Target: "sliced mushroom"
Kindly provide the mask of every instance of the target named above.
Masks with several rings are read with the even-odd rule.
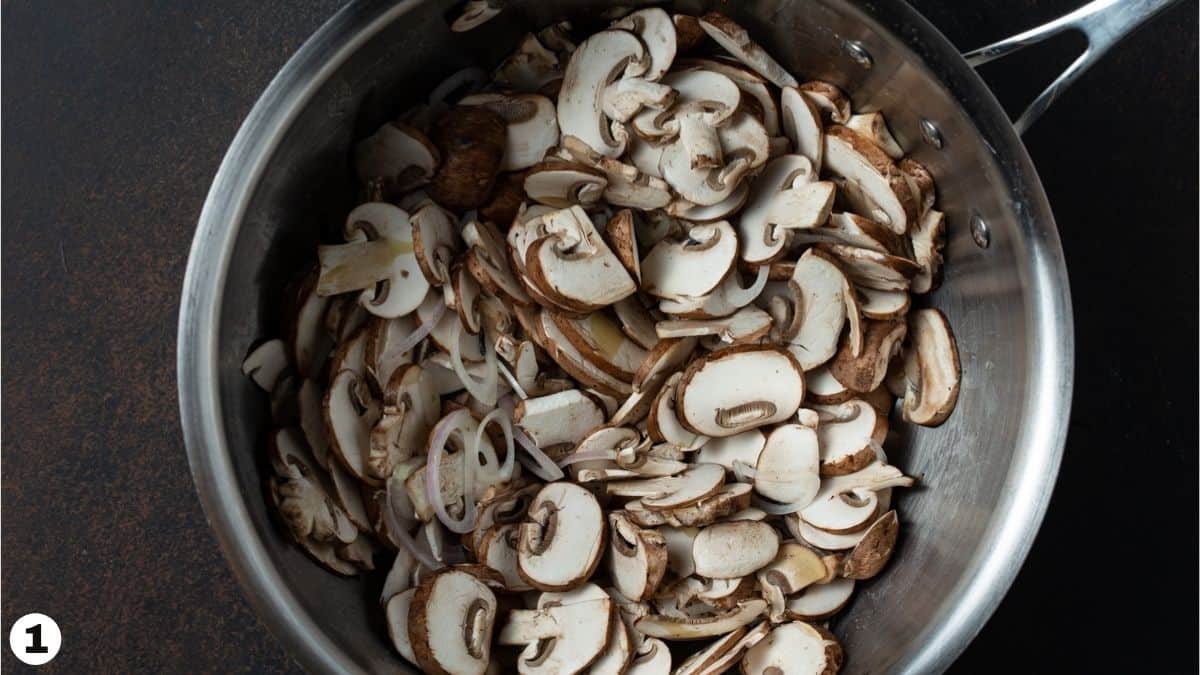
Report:
[[[830,373],[841,383],[852,391],[863,393],[872,391],[882,384],[892,357],[898,352],[907,331],[905,323],[899,320],[885,321],[866,320],[863,335],[863,345],[860,355],[856,357],[852,354],[849,343],[844,341],[829,366]]]
[[[728,197],[713,205],[700,205],[678,197],[667,206],[666,211],[671,217],[677,218],[696,223],[709,223],[726,218],[741,208],[746,203],[750,190],[748,181],[742,180]]]
[[[581,312],[592,311],[602,308],[634,293],[637,287],[628,273],[600,236],[587,214],[578,205],[545,215],[543,220],[547,235],[539,239],[530,246],[524,259],[531,279],[541,291],[563,305]]]
[[[346,232],[350,241],[342,245],[318,247],[321,269],[317,293],[323,296],[361,290],[360,304],[373,314],[389,318],[408,314],[420,304],[428,289],[428,283],[421,271],[414,253],[413,228],[406,212],[390,204],[371,201],[356,208],[347,216]]]
[[[861,309],[864,317],[876,320],[888,320],[900,318],[908,312],[910,305],[910,295],[905,291],[900,290],[894,291],[886,291],[867,288],[856,289],[862,298]]]
[[[577,204],[588,206],[594,204],[603,196],[609,181],[602,171],[582,164],[551,158],[531,168],[526,175],[524,186],[526,194],[532,199],[540,203],[555,207],[564,208]]]
[[[654,349],[659,343],[653,319],[638,297],[628,297],[612,305],[616,316],[620,323],[622,332],[642,348],[648,350]]]
[[[665,320],[657,323],[656,332],[659,338],[674,338],[690,336],[716,336],[722,343],[737,344],[760,341],[772,328],[772,317],[764,311],[755,307],[745,307],[728,317],[704,320]]]
[[[619,396],[628,396],[633,390],[629,384],[615,378],[598,368],[583,356],[570,342],[554,322],[549,312],[539,312],[537,327],[544,333],[544,347],[553,360],[569,374],[581,383],[610,395]]]
[[[786,424],[775,428],[767,438],[764,448],[757,458],[753,483],[755,491],[767,498],[781,503],[799,506],[808,504],[817,496],[821,483],[819,471],[820,454],[818,433],[811,428],[798,424]]]
[[[539,41],[538,37],[531,33],[527,33],[520,42],[517,48],[497,69],[493,81],[505,89],[526,93],[538,92],[553,81],[562,79],[562,68],[558,56]]]
[[[764,78],[746,67],[720,60],[703,58],[692,58],[677,61],[677,67],[683,69],[700,69],[724,75],[734,82],[742,93],[742,104],[753,102],[761,112],[761,120],[768,136],[777,137],[780,133],[780,118],[779,109],[768,83]]]
[[[506,124],[506,144],[500,167],[501,171],[519,171],[533,166],[542,160],[550,149],[558,143],[559,131],[554,103],[544,96],[533,94],[489,94],[468,95],[459,101],[459,105],[476,105],[484,107],[499,115]]]
[[[791,186],[797,181],[815,180],[817,173],[812,160],[799,154],[781,156],[771,160],[753,183],[746,207],[742,210],[738,222],[739,237],[742,245],[741,256],[745,262],[756,265],[770,262],[784,252],[787,238],[770,224],[769,217],[775,196],[781,191]]]
[[[813,183],[806,183],[780,191],[773,198],[767,213],[767,224],[778,229],[791,230],[811,229],[821,226],[829,219],[832,209],[835,191],[835,186],[832,182],[821,181]]]
[[[708,439],[704,436],[693,432],[683,426],[678,417],[676,391],[676,386],[682,378],[681,373],[674,373],[662,386],[649,409],[647,420],[647,433],[652,440],[669,443],[682,448],[692,449],[702,446]]]
[[[356,143],[354,151],[354,163],[358,179],[365,184],[376,180],[382,183],[386,191],[393,193],[402,193],[428,182],[432,178],[440,163],[439,153],[433,143],[419,130],[398,121],[394,121],[383,125],[374,134]]]
[[[458,219],[447,210],[429,201],[412,215],[413,231],[413,252],[425,278],[433,286],[442,286],[450,282],[450,262],[458,251]]]
[[[841,124],[847,123],[851,115],[851,102],[844,92],[835,85],[820,81],[811,81],[798,85],[798,90],[804,93],[817,107],[826,121]]]
[[[719,675],[727,670],[744,655],[745,650],[762,639],[770,629],[769,622],[763,622],[748,631],[744,626],[714,641],[710,645],[688,657],[676,670],[672,675]]]
[[[342,370],[333,378],[323,403],[325,425],[329,432],[333,453],[351,474],[367,484],[378,485],[379,480],[367,472],[367,459],[370,449],[370,433],[380,415],[379,403],[371,396],[365,381],[356,373],[350,370]]]
[[[602,370],[622,381],[631,381],[648,352],[626,337],[619,326],[607,312],[594,312],[580,319],[576,319],[556,313],[551,313],[551,318],[566,337],[586,358]]]
[[[366,372],[382,389],[386,386],[392,375],[397,369],[412,362],[413,352],[417,345],[410,344],[409,336],[418,328],[412,316],[404,316],[391,319],[376,317],[369,320],[365,330],[364,359]]]
[[[801,544],[793,542],[788,542],[781,545],[775,559],[756,574],[761,587],[773,586],[785,597],[801,591],[813,584],[824,583],[828,573],[824,560],[816,551]],[[783,613],[786,607],[780,606],[778,612]]]
[[[625,597],[635,601],[648,600],[655,592],[667,568],[668,555],[666,541],[660,533],[653,530],[642,529],[633,524],[628,517],[618,511],[608,515],[611,534],[607,559],[608,570],[614,585]]]
[[[623,209],[611,217],[605,225],[604,234],[605,241],[614,252],[636,283],[641,284],[640,255],[636,235],[633,212],[628,209]],[[637,303],[636,298],[630,302]]]
[[[490,223],[473,220],[465,225],[462,231],[462,237],[469,249],[465,259],[465,267],[488,292],[496,296],[510,299],[514,302],[522,304],[530,304],[530,299],[513,273],[508,262],[504,239],[494,225]]]
[[[614,613],[613,602],[605,592],[593,584],[586,584],[579,588],[565,593],[544,593],[537,599],[537,610],[512,610],[497,639],[499,645],[526,645],[518,661],[518,670],[525,675],[541,674],[574,673],[580,672],[600,656],[607,645],[611,618]]]
[[[961,375],[961,369],[957,346],[953,333],[944,315],[936,309],[922,309],[913,313],[909,321],[912,332],[912,345],[906,357],[905,371],[908,382],[902,409],[904,418],[908,421],[925,426],[937,426],[946,420],[957,404]]]
[[[357,536],[357,530],[347,514],[332,500],[333,489],[315,467],[315,463],[296,430],[288,428],[280,430],[271,436],[270,452],[275,473],[271,480],[272,486],[271,494],[278,512],[296,542],[311,541],[315,544],[330,542],[351,543]]]
[[[795,673],[799,675],[827,675],[839,672],[843,661],[843,651],[835,637],[825,629],[798,620],[775,627],[767,636],[746,652],[741,665],[744,675],[772,675],[776,673]]]
[[[666,644],[657,638],[646,638],[642,642],[625,675],[671,675],[672,658],[670,650]],[[632,632],[637,630],[631,628]]]
[[[695,361],[687,368],[677,386],[676,405],[680,422],[697,433],[712,437],[730,436],[749,429],[781,421],[795,414],[802,400],[804,391],[803,372],[799,364],[788,352],[773,346],[757,346],[741,345],[710,354]]]
[[[910,232],[915,261],[922,268],[911,280],[911,290],[915,293],[926,293],[934,289],[940,283],[942,263],[942,250],[945,244],[945,218],[942,212],[929,209]]]
[[[331,346],[331,337],[324,325],[324,318],[331,302],[330,298],[317,294],[318,274],[315,270],[304,275],[294,295],[294,310],[291,314],[288,324],[288,337],[287,341],[291,348],[292,361],[300,375],[309,378],[317,377],[329,353]]]
[[[664,239],[657,244],[642,262],[643,290],[657,297],[664,298],[693,297],[703,296],[716,288],[731,268],[737,254],[738,238],[727,221],[721,221],[714,224],[696,225],[689,229],[685,237]]]
[[[751,486],[743,483],[726,484],[714,494],[688,506],[674,508],[666,511],[652,511],[645,508],[639,500],[627,503],[625,508],[633,520],[641,520],[642,526],[657,526],[665,523],[678,527],[703,527],[723,519],[736,520],[750,518],[731,518],[735,514],[744,510],[749,506],[751,498]]]
[[[854,399],[835,406],[817,408],[823,418],[817,432],[820,444],[821,476],[835,476],[849,474],[859,471],[876,459],[872,444],[882,431],[886,434],[886,417],[878,414],[874,408],[864,400]]]
[[[499,524],[487,530],[480,542],[477,556],[480,561],[503,576],[506,589],[512,592],[523,592],[534,588],[519,575],[519,538],[520,526],[516,524]]]
[[[779,87],[798,86],[796,79],[749,37],[748,31],[724,15],[716,12],[711,12],[701,17],[699,22],[704,31],[723,48],[742,62]]]
[[[413,664],[417,664],[417,658],[413,651],[408,632],[408,616],[412,599],[416,592],[416,588],[410,588],[393,595],[386,603],[386,617],[388,633],[394,647],[403,658]]]
[[[804,253],[795,266],[792,281],[800,298],[801,323],[796,333],[789,341],[789,350],[805,371],[811,370],[824,363],[837,353],[838,341],[846,316],[846,308],[843,296],[846,279],[839,266],[828,256],[817,250],[810,250]]]
[[[729,123],[715,129],[717,145],[707,142],[702,146],[689,140],[692,136],[681,131],[680,140],[670,145],[664,150],[660,166],[663,177],[685,201],[698,206],[715,206],[729,201],[741,189],[744,177],[767,162],[770,156],[769,138],[761,122],[751,114],[743,112],[735,115]],[[685,117],[689,122],[680,128],[685,129],[699,128],[710,132],[715,131],[706,122]],[[698,147],[710,149],[718,146],[724,159],[719,159],[697,151]],[[685,217],[684,213],[676,211],[675,215]],[[705,71],[689,71],[697,74]]]
[[[878,499],[874,492],[887,488],[912,485],[913,480],[891,465],[876,461],[854,474],[830,477],[822,482],[820,491],[810,505],[800,511],[801,518],[811,525],[833,534],[844,534],[859,531],[873,520],[878,508]]]
[[[642,77],[652,81],[660,79],[670,68],[674,61],[676,50],[676,28],[671,16],[659,8],[648,8],[633,12],[612,23],[610,28],[625,29],[637,35],[646,46],[650,61],[650,65]]]
[[[910,286],[910,280],[921,271],[920,266],[910,260],[872,250],[839,244],[817,244],[819,249],[833,256],[845,271],[847,277],[858,287],[882,290],[907,290]]]
[[[684,141],[689,146],[684,152],[690,168],[712,168],[721,164],[719,155],[720,149],[717,132],[712,128],[726,123],[735,112],[740,100],[740,91],[732,80],[718,73],[701,70],[672,72],[663,79],[663,83],[678,92],[671,107],[664,111],[646,110],[638,114],[632,121],[633,130],[642,138],[654,141],[667,141],[680,136],[688,136]],[[710,149],[707,153],[699,152],[701,142]],[[698,165],[692,166],[692,159],[700,160]]]
[[[273,391],[290,365],[289,360],[289,347],[282,339],[266,340],[250,350],[242,364],[242,373],[248,377],[263,390],[269,392]]]
[[[919,208],[918,213],[923,216],[932,208],[936,199],[934,180],[932,175],[925,166],[911,158],[904,158],[899,161],[898,168],[902,171],[909,183],[910,187],[917,199]]]
[[[793,245],[803,245],[815,243],[831,243],[872,250],[882,254],[899,255],[904,251],[905,245],[903,239],[885,227],[869,219],[854,213],[840,212],[831,214],[824,226],[794,232],[791,241]]]
[[[620,207],[630,207],[645,210],[657,209],[667,206],[672,197],[669,184],[656,176],[657,172],[644,172],[636,166],[629,165],[597,153],[584,143],[573,136],[566,136],[562,142],[562,152],[573,160],[581,163],[602,174],[607,182],[601,187],[603,199],[610,205]]]
[[[365,469],[369,475],[382,480],[392,475],[393,470],[398,463],[422,452],[429,432],[440,417],[440,402],[433,376],[430,372],[415,364],[408,364],[396,370],[387,384],[382,415],[371,431],[369,449]]]
[[[752,574],[770,563],[778,551],[779,535],[769,524],[753,521],[735,521],[710,525],[702,529],[696,538],[693,547],[693,556],[695,563],[695,573],[701,576],[716,579],[732,579]]]
[[[839,578],[826,583],[810,585],[787,599],[786,614],[789,619],[813,621],[823,620],[837,613],[848,603],[855,586],[855,579]]]
[[[652,614],[637,620],[635,627],[647,636],[670,640],[699,640],[726,634],[748,624],[763,615],[767,603],[759,598],[741,602],[733,608],[696,617]]]
[[[859,134],[843,126],[833,125],[826,129],[824,163],[827,170],[845,180],[847,185],[857,189],[848,189],[844,194],[856,212],[879,222],[898,234],[904,234],[916,217],[917,204],[903,174],[883,151]]]
[[[428,188],[430,196],[441,206],[459,213],[486,205],[494,181],[500,169],[506,146],[506,125],[504,119],[493,111],[477,106],[455,106],[442,113],[434,123],[430,137],[444,157]]]
[[[572,389],[545,396],[520,400],[513,410],[513,421],[540,449],[563,443],[575,444],[604,423],[606,416],[595,400],[577,389]]]
[[[521,527],[518,557],[520,575],[534,587],[545,591],[573,589],[585,582],[595,569],[606,547],[606,530],[603,513],[595,497],[585,489],[570,483],[554,483],[542,488],[529,507],[528,517]]]
[[[894,160],[900,160],[905,153],[893,136],[882,113],[877,111],[872,113],[854,114],[846,122],[846,127],[860,134],[869,140]]]
[[[335,375],[344,370],[353,371],[358,377],[367,380],[366,355],[367,330],[365,325],[344,338],[330,359],[329,373]]]
[[[407,622],[407,629],[412,651],[417,663],[425,672],[446,675],[468,674],[483,675],[489,663],[492,631],[497,609],[497,602],[494,594],[488,586],[471,574],[454,568],[448,568],[434,574],[419,585],[411,598]]]
[[[559,127],[563,135],[575,136],[599,153],[609,157],[618,157],[624,152],[628,137],[620,122],[611,124],[604,111],[603,100],[608,87],[618,77],[637,77],[646,73],[652,63],[639,37],[625,30],[607,30],[592,35],[573,52],[567,66],[558,101],[558,115]]]
[[[697,462],[717,464],[732,472],[736,462],[752,467],[756,465],[758,458],[766,443],[766,437],[761,430],[752,429],[734,435],[712,439],[702,446],[696,460]]]
[[[780,104],[783,130],[791,144],[792,151],[809,159],[814,167],[814,173],[821,170],[824,151],[824,134],[820,111],[810,94],[791,86],[781,89]]]
[[[668,510],[691,505],[717,493],[724,485],[724,470],[717,465],[703,464],[695,464],[679,475],[611,482],[606,487],[609,494],[625,497],[640,497],[642,506],[651,510]]]
[[[871,525],[857,545],[845,557],[841,571],[843,578],[861,580],[872,578],[877,575],[889,561],[894,549],[898,534],[898,520],[896,512],[893,510],[886,513]]]

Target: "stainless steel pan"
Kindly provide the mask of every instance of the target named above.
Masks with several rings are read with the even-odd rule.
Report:
[[[963,56],[919,14],[899,0],[751,0],[735,3],[682,0],[673,8],[697,14],[712,6],[731,14],[791,70],[803,77],[831,80],[851,93],[856,109],[883,109],[900,143],[933,171],[950,226],[945,283],[931,301],[949,316],[958,336],[964,374],[958,410],[941,429],[904,429],[905,442],[892,460],[921,479],[922,487],[901,498],[903,535],[897,556],[883,577],[864,585],[836,630],[848,650],[847,672],[937,672],[945,669],[979,631],[1007,591],[1033,541],[1053,488],[1069,419],[1074,351],[1067,276],[1055,224],[1035,170],[1018,137],[1064,88],[1118,39],[1168,3],[1163,0],[1100,0],[1049,24]],[[354,199],[347,161],[351,142],[427,92],[440,78],[466,65],[493,66],[525,30],[607,6],[596,0],[514,1],[499,18],[466,36],[449,33],[444,16],[452,0],[379,2],[353,1],[313,36],[276,77],[241,128],[214,181],[197,228],[183,292],[178,339],[180,406],[192,472],[212,525],[233,569],[268,626],[307,669],[323,672],[397,671],[399,662],[389,648],[371,581],[337,579],[314,565],[272,526],[263,496],[263,440],[270,424],[264,397],[239,374],[240,360],[256,337],[278,333],[282,284],[313,251],[320,227],[341,221]],[[1012,124],[972,67],[1070,28],[1086,33],[1090,47]]]

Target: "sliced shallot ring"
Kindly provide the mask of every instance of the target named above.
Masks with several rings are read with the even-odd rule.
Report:
[[[515,466],[515,458],[516,454],[514,429],[510,419],[504,410],[497,408],[484,417],[479,423],[475,436],[474,445],[476,451],[473,455],[477,463],[477,456],[481,451],[485,454],[489,466],[500,466],[493,477],[489,472],[489,477],[497,478],[501,482],[506,482],[510,480]],[[480,445],[487,426],[494,421],[499,425],[505,436],[506,444],[506,458],[501,466],[493,447],[490,453],[481,449],[485,447]],[[480,468],[476,466],[476,471]]]
[[[428,317],[426,321],[422,322],[415,330],[394,346],[389,347],[389,351],[398,354],[403,354],[414,348],[431,333],[434,327],[438,324],[447,308],[443,300],[438,299],[437,306],[433,311],[432,315]]]
[[[762,292],[769,278],[769,265],[759,265],[755,280],[749,287],[741,288],[739,284],[730,286],[731,291],[726,293],[726,300],[731,305],[739,307],[743,307],[754,301]]]
[[[449,355],[454,372],[469,393],[477,400],[485,405],[492,406],[496,405],[498,394],[498,362],[494,346],[491,341],[487,339],[486,332],[481,330],[481,337],[484,343],[484,362],[487,373],[481,382],[475,380],[467,371],[463,363],[461,355],[461,342],[460,338],[463,327],[460,321],[456,321],[450,341],[451,343]]]
[[[565,475],[552,459],[541,450],[517,425],[512,425],[512,429],[516,442],[526,451],[527,457],[518,455],[517,460],[527,469],[544,481],[553,482],[562,479]],[[507,413],[511,422],[513,412],[513,405],[510,394],[499,399],[497,405]]]
[[[465,446],[460,452],[462,464],[462,494],[464,509],[462,518],[456,520],[449,515],[440,488],[440,469],[442,453],[451,434],[460,430],[460,423],[464,418],[470,419],[470,412],[464,408],[455,411],[440,420],[430,433],[425,482],[426,498],[434,510],[437,517],[446,528],[457,534],[463,534],[474,529],[477,513],[476,502],[473,498],[474,471],[468,459],[477,453],[477,446],[467,445],[467,437],[462,439]]]
[[[441,569],[444,565],[418,546],[405,526],[403,526],[395,512],[393,494],[393,481],[387,481],[384,515],[390,537],[393,541],[410,553],[419,563],[431,571]]]

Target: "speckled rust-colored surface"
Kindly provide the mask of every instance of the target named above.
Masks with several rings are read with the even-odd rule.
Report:
[[[249,609],[218,551],[194,493],[178,425],[174,363],[175,321],[187,250],[205,192],[228,143],[256,97],[283,62],[340,3],[335,0],[295,0],[290,2],[17,0],[3,2],[3,259],[2,616],[4,673],[26,671],[7,650],[7,631],[14,618],[34,610],[56,617],[65,638],[61,655],[42,670],[53,673],[200,672],[282,672],[299,670]],[[1016,586],[954,672],[1195,672],[1196,425],[1195,353],[1197,216],[1196,3],[1186,1],[1116,50],[1064,96],[1026,138],[1060,223],[1072,279],[1079,344],[1077,392],[1064,470],[1047,521]],[[974,47],[1081,5],[1079,0],[989,0],[951,3],[924,0],[914,3],[957,44]],[[1051,76],[1049,66],[1072,58],[1068,42],[986,73],[1008,100],[1028,96]],[[1145,528],[1131,550],[1155,551],[1152,576],[1121,565],[1081,566],[1079,552],[1137,527]],[[1178,503],[1177,517],[1150,520],[1126,505],[1138,465],[1149,461],[1166,480],[1154,488],[1154,503]],[[1121,616],[1154,621],[1152,647],[1114,639],[1095,649],[1111,632],[1114,600]],[[1131,251],[1129,231],[1159,243],[1153,263]],[[1156,542],[1179,542],[1185,555],[1168,554]],[[1134,315],[1171,330],[1152,333]],[[1151,578],[1155,589],[1130,588],[1129,583]]]

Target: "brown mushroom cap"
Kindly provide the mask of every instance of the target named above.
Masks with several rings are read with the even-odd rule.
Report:
[[[848,342],[844,341],[829,366],[830,373],[847,388],[856,392],[864,393],[872,391],[882,384],[887,372],[888,365],[893,355],[897,353],[907,332],[906,324],[902,321],[869,321],[864,321],[865,327],[861,354],[856,357],[852,355]]]
[[[775,673],[796,673],[800,675],[833,675],[840,670],[843,660],[842,648],[833,635],[826,630],[800,621],[778,625],[762,640],[746,652],[741,665],[743,675],[771,675]]]
[[[779,547],[779,535],[769,524],[753,521],[736,521],[714,524],[703,528],[697,536],[693,545],[693,553],[696,574],[709,578],[722,579],[738,578],[751,574],[767,565],[775,557]]]
[[[442,154],[443,162],[433,177],[428,192],[437,203],[444,207],[460,213],[486,204],[505,153],[506,125],[504,119],[493,111],[477,106],[454,106],[444,113],[434,122],[430,138]]]

